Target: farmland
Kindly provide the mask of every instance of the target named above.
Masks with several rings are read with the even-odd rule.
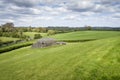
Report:
[[[19,40],[19,38],[15,38],[9,37],[0,37],[0,40],[3,42],[12,41]]]
[[[57,34],[49,37],[51,37],[55,38],[59,40],[72,40],[91,39],[97,39],[93,41],[83,42],[71,43],[67,43],[67,45],[58,46],[54,46],[38,49],[32,49],[31,46],[25,47],[8,52],[1,54],[0,55],[0,80],[119,80],[120,78],[120,40],[120,32],[110,31],[80,31],[76,32],[66,33],[61,34]]]
[[[0,0],[0,80],[120,80],[120,0]]]
[[[41,34],[42,36],[46,36],[46,33],[33,32],[24,32],[24,35],[29,36],[32,38],[34,38],[34,35],[37,34]]]
[[[51,37],[55,38],[59,40],[78,40],[91,39],[100,39],[107,38],[111,37],[120,36],[120,32],[114,31],[76,31],[78,32],[73,32],[60,34],[51,36]]]

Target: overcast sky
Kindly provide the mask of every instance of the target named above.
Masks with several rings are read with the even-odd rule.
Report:
[[[95,26],[109,26],[114,27],[112,26],[119,27],[120,27],[120,0],[0,0],[0,24],[3,24],[7,22],[12,22],[17,26],[55,26],[74,26],[76,27],[88,25]]]

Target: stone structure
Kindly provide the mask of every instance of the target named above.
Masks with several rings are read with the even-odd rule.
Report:
[[[32,45],[32,48],[41,48],[54,45],[56,44],[56,40],[52,38],[44,38],[40,39],[35,43]]]
[[[50,46],[55,45],[66,45],[66,42],[57,42],[55,39],[51,38],[43,38],[41,39],[40,39],[35,43],[32,45],[32,48],[41,48]]]

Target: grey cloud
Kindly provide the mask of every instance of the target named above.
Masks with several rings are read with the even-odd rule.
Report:
[[[120,13],[116,13],[111,16],[114,18],[120,18]]]
[[[64,0],[4,0],[1,2],[4,2],[6,4],[13,4],[17,6],[24,7],[32,7],[40,5],[43,6],[45,5],[50,6],[54,6],[52,7],[56,6],[54,7],[59,6],[59,3],[60,5],[63,1],[64,3]]]
[[[30,17],[34,17],[33,18],[37,16],[54,16],[54,15],[58,17],[58,18],[68,15],[73,14],[82,15],[86,15],[83,17],[90,16],[97,16],[95,15],[99,14],[104,16],[104,14],[110,14],[110,15],[112,14],[119,13],[120,11],[120,0],[0,0],[0,18],[3,19],[7,19],[5,20],[10,19],[8,20],[12,19],[14,20],[18,19],[18,21],[21,17],[23,18],[27,18],[26,16]],[[64,18],[67,19],[72,19],[72,20],[78,17],[69,16],[71,17],[66,18],[68,17]],[[119,17],[119,15],[118,14],[113,16],[111,17]],[[41,19],[43,19],[42,17]]]
[[[76,1],[78,2],[73,1],[69,3],[67,3],[67,8],[74,11],[79,12],[85,12],[92,9],[94,7],[94,3],[93,5],[90,1]]]
[[[12,4],[22,7],[32,7],[39,3],[39,0],[4,0],[2,1],[6,4]]]
[[[76,1],[72,1],[68,3],[67,4],[67,9],[68,9],[74,12],[80,12],[78,13],[85,12],[93,12],[102,14],[105,13],[115,13],[119,11],[120,11],[120,0],[80,0],[82,1],[78,0]]]

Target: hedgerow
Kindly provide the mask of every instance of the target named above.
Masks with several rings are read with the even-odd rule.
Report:
[[[21,43],[13,45],[6,47],[0,49],[0,54],[4,52],[12,51],[13,50],[23,47],[29,46],[33,44],[33,42],[24,42],[26,43]]]

